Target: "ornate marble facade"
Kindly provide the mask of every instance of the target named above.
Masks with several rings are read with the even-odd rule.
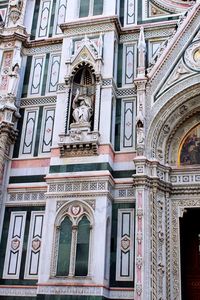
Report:
[[[200,170],[199,163],[200,127],[199,106],[200,85],[200,2],[175,0],[72,0],[27,0],[19,1],[11,0],[0,3],[0,57],[1,61],[0,78],[0,231],[1,235],[0,256],[0,299],[11,299],[19,295],[23,300],[29,296],[33,299],[57,299],[110,299],[161,300],[182,299],[180,230],[179,221],[187,210],[200,208]]]

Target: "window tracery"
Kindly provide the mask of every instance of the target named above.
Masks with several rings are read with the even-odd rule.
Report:
[[[91,244],[93,224],[93,214],[90,207],[85,204],[81,202],[73,202],[62,207],[58,213],[56,220],[55,248],[53,256],[54,263],[53,264],[54,269],[52,270],[53,276],[63,276],[67,277],[80,276],[90,276],[91,274],[90,266],[91,256]]]

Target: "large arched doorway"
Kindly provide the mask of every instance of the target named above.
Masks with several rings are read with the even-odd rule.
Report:
[[[154,104],[152,111],[153,111],[148,129],[147,138],[147,155],[151,163],[156,161],[157,167],[156,173],[159,180],[158,189],[154,193],[155,205],[152,210],[155,216],[156,223],[152,222],[152,231],[156,233],[152,238],[153,242],[156,246],[155,254],[152,255],[152,262],[157,258],[157,265],[152,263],[153,274],[157,281],[157,285],[158,295],[161,294],[160,282],[166,283],[166,296],[162,296],[163,299],[190,300],[200,300],[200,271],[200,258],[198,234],[200,234],[200,125],[200,86],[196,85],[185,90],[170,99],[162,106],[160,102]],[[163,186],[165,186],[165,191],[163,194]]]
[[[200,207],[195,209],[186,209],[184,214],[182,218],[180,218],[180,238],[181,260],[181,271],[182,293],[182,300],[200,300]]]

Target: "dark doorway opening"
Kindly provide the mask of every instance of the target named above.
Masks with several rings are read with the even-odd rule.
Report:
[[[200,300],[200,209],[187,209],[182,218],[180,218],[180,235],[181,257],[181,270],[182,292],[182,300]]]

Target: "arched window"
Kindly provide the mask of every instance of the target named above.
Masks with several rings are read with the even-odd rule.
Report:
[[[51,272],[53,276],[63,276],[67,277],[80,276],[89,276],[90,274],[91,239],[93,219],[92,215],[89,207],[83,205],[76,202],[74,205],[68,205],[62,209],[57,216],[56,225],[55,245],[53,258],[52,265],[53,268]]]
[[[103,0],[80,0],[80,6],[79,17],[85,17],[95,15],[101,15],[103,12]]]
[[[57,264],[57,275],[62,276],[68,276],[69,272],[70,262],[71,244],[72,232],[72,223],[69,218],[70,217],[65,217],[60,226],[59,248]]]
[[[79,221],[78,228],[76,254],[75,273],[76,276],[87,276],[88,272],[88,265],[89,251],[90,231],[90,223],[87,218],[87,217],[84,216],[80,222]]]

